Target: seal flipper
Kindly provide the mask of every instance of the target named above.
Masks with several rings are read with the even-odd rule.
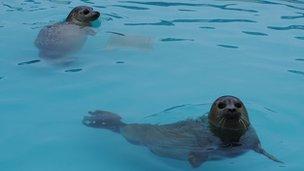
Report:
[[[208,156],[202,153],[198,152],[190,152],[188,156],[188,161],[193,168],[197,168],[198,167],[208,159]]]
[[[281,161],[274,156],[269,153],[262,148],[260,144],[259,144],[254,148],[253,149],[254,151],[265,156],[271,160],[272,160],[279,163],[285,163]]]
[[[121,121],[121,117],[118,115],[110,112],[97,110],[93,112],[89,112],[90,116],[85,116],[82,121],[83,124],[89,127],[106,129],[110,130],[114,132],[120,132],[120,128],[126,125],[126,124]]]

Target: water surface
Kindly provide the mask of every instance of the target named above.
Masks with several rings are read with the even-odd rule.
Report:
[[[134,1],[114,0],[110,1],[84,0],[67,1],[63,0],[1,0],[0,5],[0,47],[1,51],[0,68],[0,171],[81,171],[86,170],[95,171],[104,170],[123,171],[127,170],[138,171],[160,171],[193,170],[186,162],[163,158],[154,155],[145,148],[131,145],[121,137],[110,132],[85,127],[81,123],[82,117],[90,110],[101,109],[120,113],[126,122],[168,123],[205,114],[213,100],[222,95],[230,94],[240,97],[247,106],[252,124],[255,128],[265,149],[286,163],[277,164],[260,155],[250,152],[236,158],[219,161],[205,162],[198,170],[229,170],[233,171],[279,170],[298,171],[303,170],[304,146],[303,130],[304,72],[304,31],[304,0],[260,0],[256,1],[224,0],[199,0]],[[63,20],[71,9],[78,5],[90,5],[102,13],[101,26],[95,28],[98,34],[89,38],[82,50],[75,55],[76,61],[67,65],[53,65],[38,57],[38,52],[33,43],[39,31],[43,26]],[[126,47],[107,48],[107,41],[113,36],[145,37],[151,39],[152,47],[145,49]],[[160,112],[165,109],[182,105],[170,111]]]

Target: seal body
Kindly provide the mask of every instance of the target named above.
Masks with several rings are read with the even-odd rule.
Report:
[[[167,157],[182,160],[188,160],[191,153],[199,153],[205,156],[206,160],[216,160],[228,157],[235,157],[255,148],[259,145],[259,140],[253,128],[251,126],[241,138],[237,145],[229,144],[224,144],[219,137],[218,137],[211,131],[207,116],[205,116],[197,120],[189,120],[171,124],[163,125],[139,124],[129,124],[121,128],[120,131],[121,135],[125,137],[127,141],[133,144],[146,146],[153,153],[163,157]]]
[[[43,27],[40,31],[35,41],[35,45],[39,50],[39,56],[47,58],[59,58],[68,55],[77,51],[81,49],[87,39],[88,35],[94,35],[95,33],[90,27],[90,22],[95,20],[101,15],[97,12],[92,10],[92,8],[84,6],[80,6],[73,9],[70,13],[65,21],[51,25]]]
[[[133,123],[135,124],[127,124],[122,122],[120,117],[116,114],[104,111],[100,111],[90,112],[91,116],[84,117],[83,122],[86,126],[97,128],[108,129],[121,134],[126,140],[132,144],[146,146],[150,151],[159,156],[182,160],[186,160],[190,163],[192,167],[198,167],[204,162],[210,160],[217,160],[225,158],[236,157],[245,153],[250,150],[252,150],[263,155],[276,162],[281,162],[262,148],[260,141],[254,129],[250,124],[248,115],[245,106],[238,98],[231,96],[222,96],[215,101],[211,107],[210,111],[207,116],[203,116],[194,120],[187,120],[174,123],[161,125],[143,124]]]
[[[74,52],[78,51],[84,44],[87,39],[87,33],[86,28],[81,28],[80,26],[72,24],[66,23],[58,23],[56,24],[44,27],[39,33],[37,38],[35,42],[36,47],[38,47],[40,51],[39,57],[44,57],[55,58],[65,56]]]

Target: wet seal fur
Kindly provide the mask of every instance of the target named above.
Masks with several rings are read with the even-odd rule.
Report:
[[[203,163],[209,160],[218,160],[224,158],[236,157],[243,154],[248,151],[252,150],[276,162],[283,163],[272,155],[266,152],[262,147],[258,137],[253,127],[251,126],[246,108],[240,99],[232,96],[222,96],[213,103],[208,116],[203,116],[195,120],[187,120],[174,123],[161,125],[143,124],[129,124],[122,122],[120,116],[111,112],[101,111],[90,112],[90,116],[85,116],[83,119],[83,124],[89,127],[107,129],[120,134],[128,141],[133,144],[146,146],[150,151],[159,156],[172,158],[182,160],[187,160],[193,168],[199,167]]]
[[[100,14],[99,12],[93,10],[93,8],[85,6],[78,6],[73,9],[66,18],[64,22],[60,22],[52,25],[46,26],[42,28],[37,37],[35,41],[35,45],[39,50],[39,56],[50,59],[63,57],[80,49],[84,44],[86,40],[88,35],[96,35],[95,31],[90,28],[91,22],[99,18]]]

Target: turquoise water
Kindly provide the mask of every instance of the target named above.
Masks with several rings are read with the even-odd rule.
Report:
[[[163,158],[154,155],[145,148],[129,144],[120,136],[107,131],[88,128],[81,124],[81,119],[90,110],[101,109],[120,113],[126,122],[168,123],[205,114],[209,109],[211,103],[219,96],[229,94],[240,97],[247,106],[252,124],[255,128],[265,149],[286,163],[284,164],[275,163],[253,152],[231,159],[206,162],[197,170],[280,170],[297,171],[303,170],[304,146],[303,130],[304,72],[304,1],[298,0],[245,1],[193,0],[140,1],[92,0],[73,1],[55,0],[42,1],[38,0],[0,0],[0,51],[0,171],[81,171],[85,170],[96,171],[104,170],[115,171],[152,171],[156,170],[161,171],[193,170],[186,162]],[[33,43],[39,31],[43,26],[63,20],[71,9],[78,5],[89,5],[102,13],[100,27],[95,27],[97,35],[89,38],[81,51],[76,54],[77,59],[69,65],[53,65],[38,57],[38,52]],[[151,45],[147,48],[133,46],[127,47],[120,46],[108,48],[109,40],[115,33],[132,38],[140,37],[150,40]],[[170,110],[162,110],[184,104],[189,104]]]

